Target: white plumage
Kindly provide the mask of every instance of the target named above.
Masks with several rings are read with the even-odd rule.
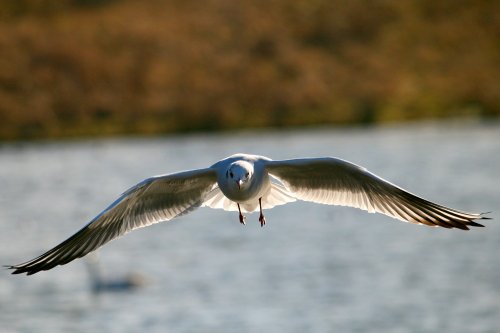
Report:
[[[462,212],[436,204],[416,196],[354,164],[337,158],[310,158],[275,161],[262,156],[243,154],[236,154],[220,161],[208,168],[148,178],[126,191],[113,203],[73,236],[35,259],[19,265],[10,266],[14,274],[25,273],[29,275],[61,265],[83,256],[112,240],[132,230],[159,222],[166,221],[187,213],[200,206],[239,212],[240,222],[244,224],[246,220],[242,212],[260,211],[259,221],[263,226],[266,222],[262,210],[298,200],[310,201],[323,204],[348,206],[362,209],[372,213],[378,212],[403,221],[420,224],[468,230],[468,226],[483,226],[473,221],[487,218],[479,214]]]

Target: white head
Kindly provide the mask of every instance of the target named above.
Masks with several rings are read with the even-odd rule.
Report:
[[[233,186],[239,190],[243,189],[249,186],[251,177],[252,177],[254,169],[252,164],[248,162],[239,160],[235,162],[230,165],[226,171],[226,178],[228,182],[229,186],[234,187]]]

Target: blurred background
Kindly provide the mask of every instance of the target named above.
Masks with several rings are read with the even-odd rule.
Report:
[[[420,196],[461,210],[490,213],[486,226],[468,232],[412,225],[359,210],[300,202],[274,208],[266,213],[268,224],[261,229],[257,214],[250,214],[245,228],[239,224],[237,214],[203,208],[176,220],[138,230],[106,245],[96,255],[32,276],[12,276],[7,269],[0,271],[0,325],[2,333],[21,332],[357,332],[431,333],[440,332],[497,332],[500,325],[500,183],[500,42],[499,1],[362,1],[333,1],[119,0],[0,0],[0,265],[17,264],[41,254],[73,234],[128,188],[148,176],[204,167],[235,152],[257,153],[279,160],[304,156],[335,156],[352,161]]]
[[[327,124],[375,124],[427,118],[437,119],[460,117],[489,119],[500,115],[500,46],[500,4],[491,0],[403,0],[399,1],[331,0],[266,1],[256,0],[227,1],[155,0],[138,1],[116,0],[1,0],[0,8],[0,139],[28,139],[44,137],[107,136],[117,134],[157,134],[203,130],[210,131],[248,127],[282,127]]]

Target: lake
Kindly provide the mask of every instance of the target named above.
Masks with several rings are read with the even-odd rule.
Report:
[[[222,134],[26,143],[0,144],[0,264],[16,264],[32,258],[56,245],[78,230],[130,186],[149,176],[208,166],[220,159],[237,152],[261,154],[276,159],[300,157],[335,156],[354,162],[416,194],[454,208],[476,212],[492,211],[486,228],[476,228],[468,232],[407,224],[379,214],[369,214],[356,209],[299,202],[277,207],[266,212],[267,225],[261,229],[256,213],[247,216],[247,226],[240,225],[237,213],[202,208],[175,220],[135,231],[99,249],[99,268],[104,278],[115,278],[131,273],[141,274],[146,285],[133,291],[95,294],[91,292],[88,261],[84,258],[32,276],[10,275],[8,270],[0,270],[0,327],[2,332],[312,332],[498,332],[500,318],[500,124],[456,123],[439,123],[370,128],[316,129],[281,131],[238,132]]]

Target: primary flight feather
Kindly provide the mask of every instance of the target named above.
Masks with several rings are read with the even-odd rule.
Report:
[[[378,212],[403,221],[419,224],[467,230],[469,226],[482,227],[476,220],[488,218],[482,214],[468,213],[445,207],[416,196],[354,164],[337,158],[309,158],[275,161],[259,155],[237,154],[220,161],[208,168],[165,175],[148,178],[126,191],[114,202],[79,231],[63,242],[40,256],[22,264],[10,266],[14,274],[26,273],[29,275],[61,265],[84,256],[110,241],[132,230],[175,218],[201,206],[238,211],[240,223],[245,224],[246,219],[242,212],[260,211],[259,220],[261,226],[267,223],[262,210],[297,200],[309,201],[323,204],[349,206],[362,209],[372,213]]]

